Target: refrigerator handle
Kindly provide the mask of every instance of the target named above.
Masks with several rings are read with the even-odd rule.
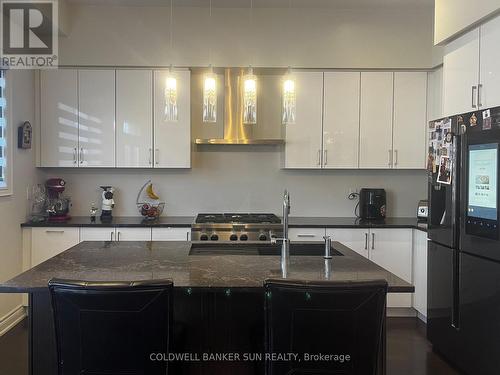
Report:
[[[471,104],[472,108],[477,108],[476,101],[475,102],[476,95],[475,91],[477,90],[477,86],[475,85],[473,85],[471,91]]]
[[[451,321],[451,325],[454,329],[459,330],[460,328],[460,319],[459,308],[460,304],[459,295],[459,280],[460,268],[459,253],[455,250],[453,255],[452,287],[453,298],[452,302]]]

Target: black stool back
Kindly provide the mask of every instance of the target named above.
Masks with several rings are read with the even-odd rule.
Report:
[[[298,353],[298,359],[292,358],[285,360],[266,358],[266,375],[336,374],[373,375],[378,373],[383,340],[387,286],[387,282],[383,280],[363,282],[308,282],[288,280],[267,280],[265,284],[266,294],[266,353]],[[331,356],[327,357],[312,356],[320,354]]]
[[[49,283],[55,323],[59,375],[112,375],[167,374],[167,361],[150,360],[151,353],[164,353],[168,356],[172,323],[172,297],[173,285],[170,280],[163,280],[132,282],[98,282],[52,279]]]

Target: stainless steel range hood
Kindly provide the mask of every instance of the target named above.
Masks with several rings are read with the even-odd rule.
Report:
[[[192,69],[192,89],[191,93],[193,133],[195,137],[195,143],[199,145],[275,145],[284,143],[281,121],[281,97],[280,84],[283,74],[282,69],[254,69],[254,73],[257,77],[258,82],[257,99],[257,124],[243,124],[243,82],[246,69],[242,68],[231,68],[215,69],[218,81],[218,94],[217,123],[202,123],[202,95],[203,79],[206,69]]]

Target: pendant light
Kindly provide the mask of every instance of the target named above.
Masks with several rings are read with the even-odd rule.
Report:
[[[202,112],[203,122],[208,123],[215,123],[217,118],[217,76],[215,75],[211,64],[209,64],[209,69],[208,73],[204,75],[203,94],[203,107]],[[212,24],[212,0],[210,0],[209,10],[209,21],[210,27]],[[211,45],[209,44],[208,50],[209,58],[209,63],[211,59]]]
[[[250,65],[247,75],[246,74],[244,78],[243,95],[243,124],[257,124],[257,81],[256,77],[253,73],[253,69]]]
[[[253,73],[253,68],[250,66],[247,73],[244,77],[243,94],[243,124],[257,124],[257,81],[256,77]],[[250,0],[250,30],[253,30],[253,0]]]
[[[291,67],[289,66],[286,74],[284,77],[282,91],[282,124],[286,125],[295,123],[296,113],[296,84],[295,79],[292,74]],[[291,0],[289,0],[288,5],[288,17],[290,18],[291,14]],[[287,24],[291,24],[291,20],[289,18]]]
[[[164,97],[165,99],[164,116],[165,121],[170,122],[178,122],[178,110],[177,101],[178,97],[177,84],[177,79],[173,71],[172,65],[170,65],[169,71],[165,81],[165,86]],[[173,45],[173,0],[170,0],[170,18],[169,27],[170,49],[170,54],[172,57]]]
[[[284,78],[283,82],[282,93],[282,122],[284,125],[291,124],[295,124],[296,110],[296,83],[289,66],[287,73]]]

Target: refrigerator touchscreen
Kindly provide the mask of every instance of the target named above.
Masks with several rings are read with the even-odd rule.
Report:
[[[497,221],[497,184],[498,144],[492,144],[469,145],[469,155],[468,216],[484,219]]]

